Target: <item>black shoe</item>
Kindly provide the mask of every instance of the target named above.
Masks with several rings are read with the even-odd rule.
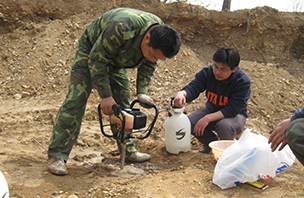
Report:
[[[201,153],[210,153],[211,151],[211,149],[208,144],[204,144],[204,146],[198,151]]]

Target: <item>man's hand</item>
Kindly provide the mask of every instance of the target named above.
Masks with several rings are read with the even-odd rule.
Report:
[[[195,135],[200,136],[202,136],[204,133],[205,128],[206,128],[210,121],[209,120],[207,116],[205,116],[199,120],[196,124],[193,131],[194,131]]]
[[[153,106],[154,102],[153,104],[153,99],[148,96],[148,95],[140,93],[140,94],[137,95],[139,102],[146,104],[150,106]]]
[[[268,143],[271,143],[271,149],[273,153],[281,143],[283,143],[282,144],[279,149],[280,152],[287,144],[287,141],[285,136],[284,133],[286,129],[290,126],[290,119],[285,119],[287,120],[282,121],[277,127],[269,132],[269,134],[271,134],[269,138]]]
[[[221,111],[219,111],[209,114],[206,115],[197,122],[195,126],[193,132],[194,130],[194,133],[198,136],[202,136],[204,133],[205,128],[207,127],[209,123],[214,121],[219,120],[224,118],[224,116]]]
[[[183,107],[186,103],[186,92],[184,91],[178,91],[176,95],[173,102],[175,107]]]
[[[102,99],[100,105],[101,109],[105,115],[112,115],[113,113],[112,106],[115,105],[116,105],[116,103],[112,96],[111,97],[105,98]]]

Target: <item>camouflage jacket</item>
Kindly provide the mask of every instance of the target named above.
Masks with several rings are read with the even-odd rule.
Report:
[[[147,93],[149,84],[156,67],[156,63],[151,62],[143,56],[141,49],[141,42],[147,31],[153,24],[163,24],[162,20],[153,14],[134,9],[126,8],[119,8],[108,11],[90,23],[80,39],[84,39],[85,47],[88,52],[88,63],[94,86],[97,88],[99,94],[103,99],[112,95],[108,73],[109,69],[114,68],[138,68],[137,77],[137,93]]]

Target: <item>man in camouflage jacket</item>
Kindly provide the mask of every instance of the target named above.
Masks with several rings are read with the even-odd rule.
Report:
[[[81,124],[87,101],[93,87],[97,90],[102,99],[100,105],[104,114],[109,115],[113,115],[112,106],[118,104],[123,108],[130,108],[130,94],[127,68],[137,68],[137,84],[136,84],[138,100],[149,105],[153,104],[153,100],[147,95],[149,84],[155,70],[157,64],[157,60],[164,60],[167,58],[171,58],[178,53],[181,43],[180,36],[174,29],[169,26],[164,24],[161,19],[153,14],[134,9],[126,8],[119,8],[108,11],[90,23],[80,38],[74,61],[72,65],[70,80],[69,91],[64,102],[60,108],[55,121],[48,151],[49,162],[48,169],[51,173],[58,175],[67,175],[67,170],[65,163],[68,159],[69,154],[79,135]],[[133,144],[132,139],[127,142],[127,160],[134,162],[141,162],[149,160],[151,156],[137,151]],[[112,126],[112,133],[117,132]],[[120,141],[117,146],[121,149]]]

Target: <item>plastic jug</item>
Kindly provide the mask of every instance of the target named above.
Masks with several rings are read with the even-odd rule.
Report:
[[[165,141],[166,149],[169,153],[174,154],[179,154],[179,152],[188,152],[190,148],[191,142],[191,127],[190,122],[188,118],[184,113],[184,111],[185,107],[181,108],[175,107],[172,104],[172,100],[171,102],[171,107],[172,115],[167,118],[165,122]]]

